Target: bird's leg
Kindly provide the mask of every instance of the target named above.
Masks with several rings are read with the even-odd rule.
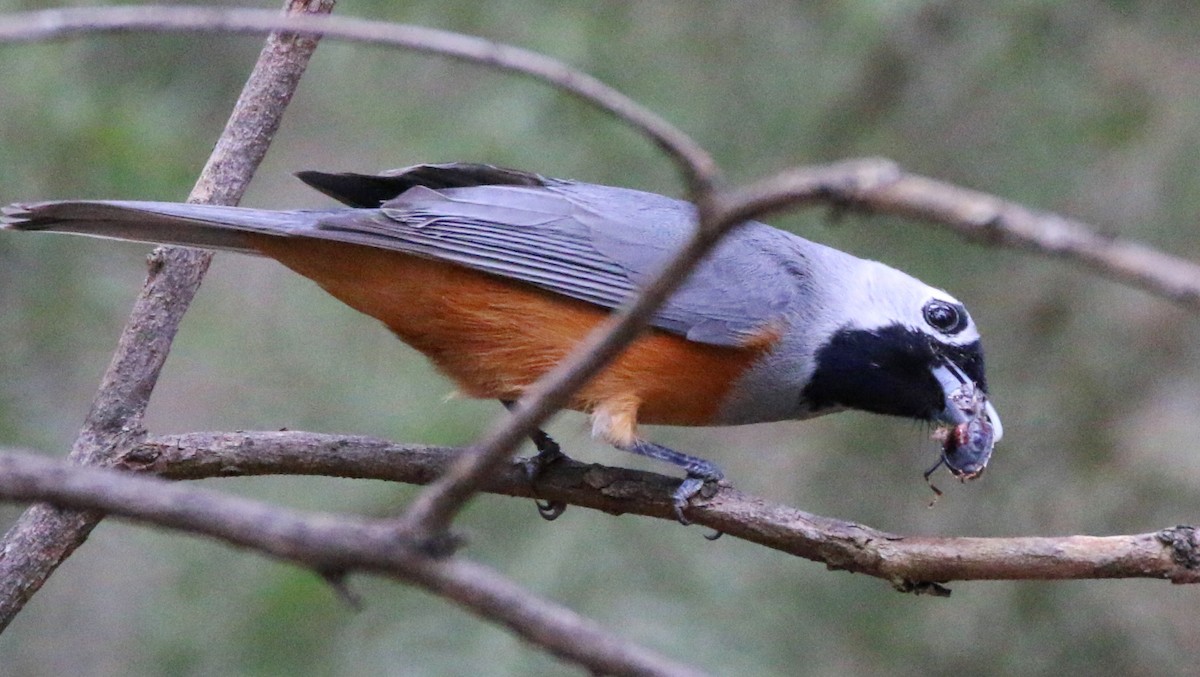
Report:
[[[617,445],[620,449],[651,458],[667,462],[680,467],[686,471],[687,476],[672,494],[673,505],[676,517],[681,524],[687,525],[691,523],[682,512],[687,507],[690,499],[701,491],[705,483],[711,481],[719,481],[725,477],[719,467],[707,460],[686,454],[655,443],[636,438],[629,446]]]
[[[554,463],[567,458],[556,441],[544,431],[539,428],[534,430],[529,436],[537,449],[537,454],[524,460],[524,467],[526,475],[531,485],[535,484],[538,478],[545,469]],[[535,498],[535,504],[540,516],[549,521],[555,520],[565,511],[567,503],[559,501],[543,501]],[[501,400],[502,404],[510,411],[514,410],[515,404],[512,400]]]
[[[670,463],[685,469],[687,476],[672,494],[673,507],[677,520],[687,526],[690,522],[684,515],[682,510],[688,506],[689,499],[699,493],[706,482],[722,480],[725,475],[716,465],[704,459],[689,455],[640,438],[636,431],[636,418],[640,400],[633,396],[613,398],[598,405],[592,412],[593,436],[605,440],[619,449]]]

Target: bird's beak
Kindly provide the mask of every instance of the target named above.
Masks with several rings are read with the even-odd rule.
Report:
[[[947,360],[932,370],[933,374],[941,386],[944,397],[944,407],[937,420],[948,425],[955,426],[969,422],[972,417],[971,409],[962,407],[961,396],[964,389],[979,392],[984,404],[984,412],[992,427],[993,441],[999,442],[1003,435],[1003,427],[998,413],[989,398],[979,390],[978,386],[957,367]]]
[[[992,425],[993,431],[993,442],[999,442],[1003,436],[1003,426],[996,410],[990,400],[985,400],[985,412]]]

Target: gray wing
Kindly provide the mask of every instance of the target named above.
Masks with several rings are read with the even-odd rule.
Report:
[[[607,308],[616,308],[653,277],[684,242],[693,228],[694,207],[689,203],[640,191],[540,178],[537,185],[482,185],[433,189],[419,184],[380,204],[380,211],[356,210],[320,219],[318,229],[332,239],[392,249],[452,262],[481,271],[520,281]],[[719,345],[740,345],[777,321],[799,302],[810,280],[804,255],[812,243],[760,223],[747,223],[718,245],[652,319],[652,325],[700,342]]]

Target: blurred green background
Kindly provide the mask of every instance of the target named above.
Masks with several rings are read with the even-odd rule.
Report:
[[[678,124],[714,153],[732,180],[749,180],[785,166],[865,155],[888,155],[910,169],[1072,216],[1187,257],[1200,258],[1200,5],[1190,0],[728,2],[342,1],[338,12],[469,32],[544,52],[598,76]],[[780,502],[902,533],[997,536],[1144,532],[1199,520],[1200,323],[1176,306],[1044,257],[971,245],[918,223],[810,211],[773,222],[819,241],[902,268],[968,302],[986,339],[992,391],[1008,432],[986,476],[970,485],[941,481],[948,494],[933,510],[920,472],[935,458],[936,447],[919,425],[866,415],[721,430],[653,429],[655,440],[716,460],[739,488]],[[1195,675],[1200,590],[1154,581],[954,584],[950,600],[900,595],[879,580],[842,573],[729,538],[709,544],[697,528],[573,509],[552,525],[537,518],[530,502],[484,495],[459,520],[474,558],[648,646],[721,674],[779,675],[916,674]],[[369,603],[354,613],[312,574],[215,543],[107,521],[0,637],[0,664],[5,675],[557,675],[574,671],[442,601],[379,579],[357,576],[351,584]],[[152,432],[281,428],[368,434],[409,442],[465,445],[502,411],[496,403],[444,399],[453,387],[384,330],[270,261],[221,254],[182,329],[148,415]],[[328,42],[321,46],[244,205],[283,208],[330,204],[289,176],[301,168],[369,171],[427,161],[471,160],[679,194],[674,168],[635,133],[544,86],[431,57]],[[97,197],[177,200],[187,196],[261,43],[254,38],[126,35],[0,48],[0,201]],[[147,247],[77,238],[11,234],[0,237],[0,444],[64,454],[77,430],[143,277]],[[414,495],[410,487],[332,478],[213,480],[207,486],[304,508],[392,515]],[[564,413],[549,428],[571,454],[583,460],[655,468],[588,440],[583,417]],[[38,9],[39,3],[0,0],[0,10]],[[21,509],[0,505],[4,525]]]

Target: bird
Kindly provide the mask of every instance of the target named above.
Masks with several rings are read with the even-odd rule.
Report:
[[[275,210],[163,202],[97,200],[15,203],[2,210],[0,229],[46,231],[232,251],[271,258],[312,281],[345,304],[380,321],[400,339],[424,354],[469,397],[497,399],[510,408],[542,376],[659,271],[695,228],[698,210],[690,202],[629,188],[598,185],[480,163],[419,164],[375,174],[298,171],[299,180],[345,205],[330,209]],[[639,425],[726,426],[805,419],[850,409],[907,418],[960,430],[947,438],[977,440],[974,446],[948,442],[940,460],[956,477],[970,479],[981,473],[1004,430],[988,393],[981,336],[966,306],[949,294],[881,262],[863,259],[756,221],[739,224],[708,254],[650,319],[648,328],[619,356],[570,397],[565,407],[590,415],[592,435],[616,448],[679,466],[686,475],[670,497],[678,520],[705,484],[725,478],[717,464],[652,442],[641,434]],[[531,436],[539,451],[529,465],[531,478],[564,454],[550,437],[539,429]],[[539,503],[548,520],[562,513],[564,503]]]

